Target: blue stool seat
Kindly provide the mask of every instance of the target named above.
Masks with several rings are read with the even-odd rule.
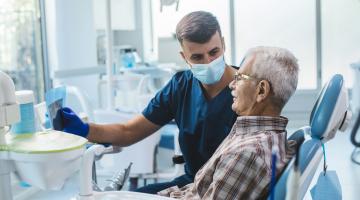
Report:
[[[174,150],[175,147],[174,142],[175,133],[178,131],[177,126],[174,124],[170,124],[166,125],[160,130],[161,134],[160,142],[159,143],[159,147],[165,148],[170,150]]]

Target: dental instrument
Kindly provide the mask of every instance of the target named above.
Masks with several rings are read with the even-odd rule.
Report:
[[[275,191],[274,190],[276,182],[276,168],[277,156],[278,150],[277,148],[273,148],[272,150],[271,161],[271,174],[270,191],[270,200],[274,200]]]

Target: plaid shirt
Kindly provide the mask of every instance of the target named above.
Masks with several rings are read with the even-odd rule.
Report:
[[[283,117],[257,116],[239,116],[230,133],[221,144],[213,155],[201,169],[197,173],[193,183],[187,185],[181,188],[175,186],[159,192],[159,195],[168,196],[175,198],[188,199],[257,199],[266,198],[271,177],[271,159],[272,147],[277,146],[279,150],[277,157],[277,174],[280,173],[295,152],[295,141],[287,142],[286,126],[289,121]]]

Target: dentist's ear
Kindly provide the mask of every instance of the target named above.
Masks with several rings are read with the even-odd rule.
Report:
[[[226,48],[225,44],[224,37],[221,38],[221,39],[223,47],[223,51],[224,53]]]
[[[188,64],[189,64],[186,58],[185,57],[184,53],[185,52],[181,51],[179,52],[184,61]]]
[[[184,60],[186,60],[185,57],[184,53],[185,52],[181,51],[179,53]]]
[[[262,80],[258,83],[257,90],[257,96],[256,100],[257,102],[261,102],[265,100],[270,94],[271,86],[270,88],[270,83],[266,80]]]

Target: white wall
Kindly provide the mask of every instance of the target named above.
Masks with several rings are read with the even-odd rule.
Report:
[[[289,101],[285,106],[281,114],[283,116],[288,118],[289,120],[288,124],[287,129],[297,129],[301,127],[309,125],[311,111],[312,111],[314,105],[319,93],[319,91],[315,90],[297,90],[293,96],[291,97]],[[289,135],[293,132],[291,132],[287,134]]]
[[[77,77],[62,78],[58,79],[54,76],[54,72],[60,70],[73,70],[88,67],[93,67],[97,65],[96,42],[96,32],[94,28],[93,15],[93,6],[92,1],[86,0],[60,0],[46,0],[46,19],[48,44],[49,62],[51,77],[53,78],[55,87],[60,84],[72,85],[78,87],[90,96],[97,96],[96,88],[97,78],[97,74]],[[96,104],[98,102],[92,102]]]
[[[177,39],[173,37],[159,37],[157,41],[158,41],[158,59],[159,63],[174,63],[178,66],[179,66],[183,67],[188,66],[181,56],[180,54],[181,48],[179,43]]]
[[[50,64],[51,70],[64,69],[71,69],[88,66],[93,66],[97,64],[96,49],[96,32],[94,28],[92,6],[91,1],[85,0],[78,0],[74,1],[70,0],[46,0],[46,15],[47,31],[49,54]]]

